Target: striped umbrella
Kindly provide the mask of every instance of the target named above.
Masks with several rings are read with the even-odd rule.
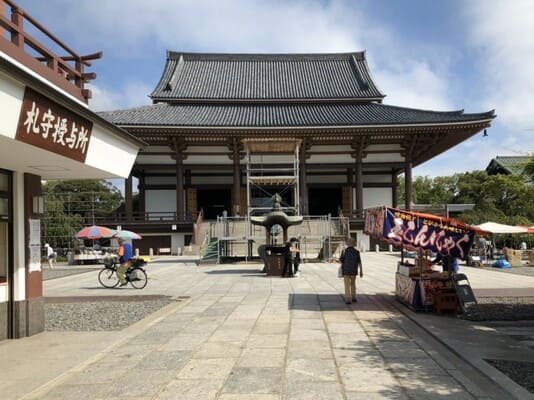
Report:
[[[75,234],[75,238],[80,239],[90,239],[111,238],[117,232],[112,229],[102,226],[92,225],[94,226],[89,226],[84,228]]]
[[[127,230],[118,230],[113,236],[114,238],[129,239],[142,239],[142,237],[141,235],[131,231]]]

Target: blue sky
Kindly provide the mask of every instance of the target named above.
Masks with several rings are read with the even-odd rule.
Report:
[[[497,117],[485,138],[480,134],[414,169],[414,175],[439,176],[485,168],[496,155],[526,155],[534,153],[534,1],[528,0],[190,0],[103,0],[82,1],[62,0],[16,0],[21,7],[82,55],[103,49],[105,55],[90,68],[99,75],[92,85],[93,97],[89,107],[97,111],[125,108],[149,104],[148,95],[158,81],[165,62],[166,50],[206,52],[328,52],[365,50],[376,82],[386,95],[384,103],[421,109],[450,110],[463,109],[467,112],[482,112],[495,108]]]

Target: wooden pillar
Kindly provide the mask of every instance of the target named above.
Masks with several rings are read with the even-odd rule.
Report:
[[[0,17],[5,17],[5,2],[4,0],[0,0]],[[6,31],[1,25],[0,27],[0,37],[2,37],[6,39]]]
[[[353,156],[356,161],[355,164],[355,213],[355,218],[363,218],[363,210],[364,206],[363,201],[363,160],[366,156],[365,149],[367,145],[368,140],[366,136],[358,136],[354,137],[351,146],[354,150]]]
[[[176,170],[176,205],[177,221],[185,221],[185,202],[184,179],[184,173],[183,160],[186,158],[184,153],[187,147],[183,138],[172,138],[170,144],[174,151],[175,152],[174,156],[176,164],[175,166]]]
[[[242,215],[241,208],[241,180],[240,157],[240,142],[238,138],[234,138],[232,145],[233,167],[233,179],[232,202],[232,216]]]
[[[11,18],[11,22],[18,27],[18,31],[22,33],[23,27],[23,23],[24,19],[22,10],[18,8],[12,8],[11,13],[12,11]],[[20,48],[24,48],[24,39],[22,35],[14,31],[11,35],[11,42],[15,45]]]
[[[407,157],[405,161],[405,206],[406,210],[412,210],[413,197],[412,180],[412,165],[411,158]]]
[[[185,216],[184,195],[184,186],[183,167],[183,163],[181,151],[176,152],[176,199],[177,221],[183,221]]]
[[[309,215],[309,205],[307,185],[306,151],[306,142],[307,141],[303,140],[300,147],[299,152],[299,198],[300,202],[299,206],[301,215]]]
[[[347,168],[347,185],[350,191],[350,204],[348,201],[347,208],[342,211],[346,212],[346,216],[350,217],[353,213],[355,209],[354,189],[355,187],[354,176],[354,172],[353,168]]]
[[[126,220],[128,221],[132,221],[133,219],[133,209],[132,188],[132,175],[130,174],[125,180],[125,206]]]
[[[398,178],[397,174],[394,170],[392,173],[392,206],[395,208],[399,207],[398,206]]]
[[[139,201],[138,205],[139,209],[138,211],[143,214],[146,210],[146,201],[145,182],[145,178],[144,174],[140,174],[138,177],[138,185]]]
[[[356,217],[360,219],[363,215],[363,180],[362,161],[362,157],[361,152],[358,152],[356,157],[355,172],[356,194],[355,202],[356,208]]]

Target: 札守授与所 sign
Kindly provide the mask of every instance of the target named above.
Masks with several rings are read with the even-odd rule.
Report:
[[[16,139],[81,162],[85,162],[91,136],[92,122],[71,111],[29,88],[26,88],[16,133]]]

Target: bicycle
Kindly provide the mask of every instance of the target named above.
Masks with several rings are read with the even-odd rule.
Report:
[[[135,289],[142,289],[147,286],[148,280],[147,275],[143,267],[147,262],[138,257],[137,259],[132,259],[132,263],[125,273],[125,278]],[[113,288],[119,285],[119,279],[116,273],[117,267],[117,261],[113,260],[105,261],[105,267],[98,273],[98,279],[101,285],[106,288]]]

